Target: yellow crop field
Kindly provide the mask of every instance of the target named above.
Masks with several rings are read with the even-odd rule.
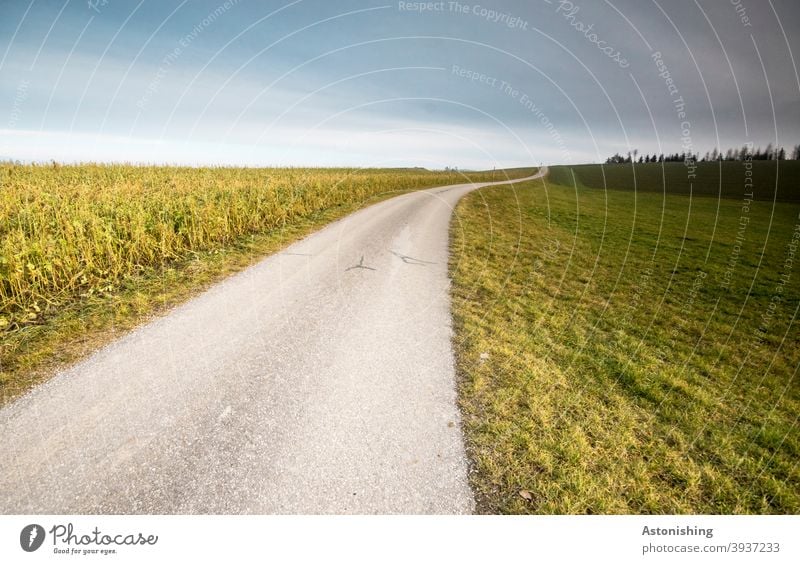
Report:
[[[307,221],[333,209],[357,206],[377,197],[420,188],[473,181],[498,180],[530,173],[529,169],[464,174],[452,171],[439,172],[422,169],[350,169],[296,168],[274,169],[145,167],[125,165],[24,165],[0,164],[0,335],[3,339],[0,373],[17,372],[15,355],[39,334],[29,329],[46,326],[63,310],[85,301],[115,295],[121,287],[137,284],[140,274],[196,256],[202,257],[235,244],[244,238]]]

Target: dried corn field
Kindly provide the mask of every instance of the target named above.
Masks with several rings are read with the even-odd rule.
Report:
[[[365,202],[378,195],[458,182],[502,179],[501,173],[472,173],[469,179],[456,171],[434,172],[421,169],[263,169],[143,167],[120,165],[33,166],[7,164],[0,167],[0,330],[10,331],[36,322],[66,303],[100,293],[112,293],[127,278],[136,275],[140,270],[227,246],[247,235],[269,231],[341,205]]]

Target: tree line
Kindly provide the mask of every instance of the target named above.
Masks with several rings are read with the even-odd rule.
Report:
[[[760,147],[753,149],[752,145],[746,144],[739,148],[729,148],[724,153],[716,148],[707,152],[701,157],[699,153],[686,152],[667,154],[644,154],[640,155],[638,150],[629,151],[626,156],[616,153],[605,160],[606,164],[672,162],[700,162],[723,161],[738,161],[747,159],[756,160],[800,160],[800,144],[795,145],[788,153],[784,147],[774,146],[770,143],[764,149]]]

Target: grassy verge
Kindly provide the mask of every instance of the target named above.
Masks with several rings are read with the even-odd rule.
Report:
[[[142,322],[193,296],[211,284],[363,206],[414,189],[461,182],[521,177],[531,173],[530,169],[462,174],[409,169],[352,170],[336,169],[189,169],[158,167],[104,166],[45,167],[0,165],[0,324],[0,406],[13,399],[62,368]]]
[[[797,513],[800,509],[800,388],[796,374],[800,363],[800,334],[796,317],[800,303],[800,274],[794,254],[800,240],[800,205],[705,198],[561,186],[537,181],[511,187],[492,187],[473,192],[459,204],[452,226],[452,275],[460,403],[480,511],[492,513]]]

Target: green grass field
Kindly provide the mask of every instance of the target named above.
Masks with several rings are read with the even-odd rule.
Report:
[[[722,199],[626,190],[605,190],[589,187],[599,175],[598,167],[573,167],[581,178],[577,190],[556,167],[548,181],[481,189],[461,201],[452,224],[452,274],[460,405],[480,511],[511,513],[800,513],[800,381],[800,331],[796,320],[800,303],[800,265],[795,253],[800,242],[800,204],[745,201],[740,197]]]
[[[187,168],[85,165],[75,166],[36,166],[0,164],[0,405],[51,375],[54,368],[78,358],[167,307],[190,297],[202,288],[342,216],[368,204],[410,190],[456,183],[520,177],[532,174],[532,169],[462,173],[408,169],[296,169]]]
[[[686,166],[682,163],[669,162],[659,163],[562,166],[550,167],[550,182],[567,186],[573,186],[573,179],[570,170],[575,173],[575,182],[585,187],[600,189],[630,190],[689,195],[691,186],[691,194],[728,198],[740,198],[752,190],[746,185],[747,173],[751,173],[753,198],[766,201],[800,201],[800,161],[753,161],[747,166],[741,161],[697,163],[694,179],[689,178]]]

